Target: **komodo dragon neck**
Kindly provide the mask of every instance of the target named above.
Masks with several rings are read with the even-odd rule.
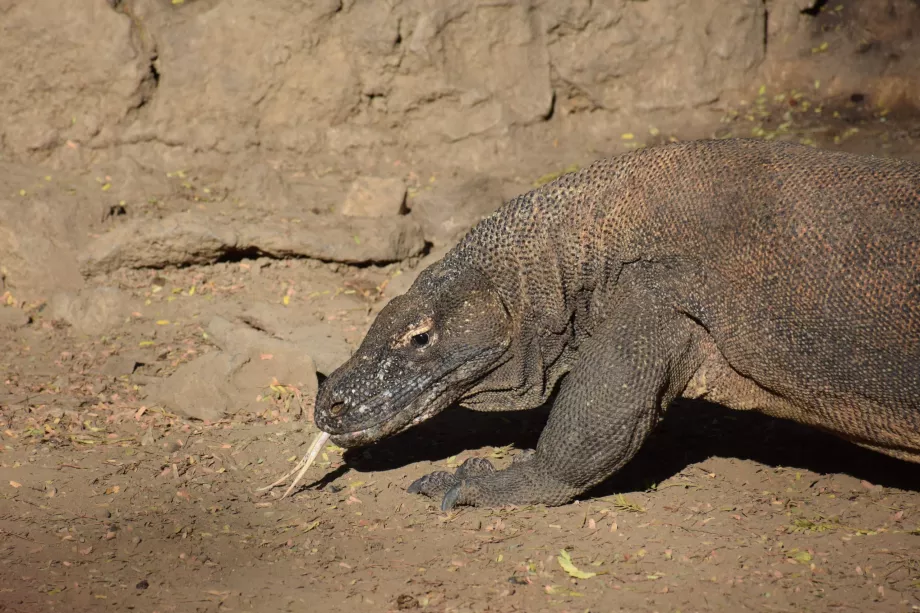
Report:
[[[590,336],[611,305],[622,270],[632,264],[658,262],[671,268],[685,267],[688,277],[693,276],[690,263],[682,261],[676,241],[666,249],[646,244],[642,226],[649,227],[651,215],[667,210],[667,192],[637,194],[626,168],[618,168],[606,160],[566,176],[541,189],[521,195],[478,224],[436,267],[444,269],[475,267],[495,285],[514,323],[514,343],[506,361],[465,396],[462,404],[478,410],[516,410],[533,408],[545,402],[560,378],[568,372],[577,359],[578,345]],[[666,220],[656,220],[654,224],[667,225]]]

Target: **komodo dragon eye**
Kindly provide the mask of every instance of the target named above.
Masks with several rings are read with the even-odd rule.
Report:
[[[432,342],[433,321],[431,317],[427,317],[422,320],[417,322],[404,332],[401,336],[397,338],[394,344],[394,348],[401,348],[410,347],[414,349],[420,349],[429,346]]]

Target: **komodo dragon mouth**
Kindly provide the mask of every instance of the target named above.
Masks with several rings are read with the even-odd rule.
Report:
[[[396,434],[431,418],[446,407],[435,405],[430,406],[426,409],[419,411],[420,408],[425,406],[425,402],[413,402],[411,406],[407,407],[382,423],[352,432],[330,434],[332,442],[344,448],[363,446],[386,437]]]
[[[359,412],[389,415],[384,421],[358,430],[332,433],[321,429],[314,439],[307,452],[294,468],[270,485],[258,489],[257,491],[267,491],[281,484],[289,478],[295,476],[281,498],[287,497],[301,481],[329,439],[336,444],[346,448],[365,445],[400,432],[425,421],[456,402],[461,394],[450,392],[452,379],[450,375],[470,365],[471,361],[461,360],[455,367],[443,370],[436,376],[426,376],[396,394],[387,389],[354,408]],[[400,409],[394,409],[400,402],[408,400]],[[316,400],[319,405],[323,396],[322,390]]]
[[[323,431],[329,433],[333,442],[347,448],[366,445],[398,433],[429,419],[443,410],[467,398],[477,383],[501,362],[506,346],[499,344],[494,346],[462,346],[453,348],[449,356],[413,367],[398,363],[395,374],[389,357],[378,360],[361,359],[358,354],[323,383],[317,396],[314,417],[316,426]],[[384,387],[364,400],[360,399],[361,390],[374,388],[374,384]],[[346,386],[339,377],[340,372],[348,377]]]
[[[449,377],[458,367],[454,367],[448,370],[418,378],[411,385],[395,392],[386,390],[350,409],[350,412],[367,415],[371,417],[383,415],[383,420],[359,429],[342,431],[341,426],[330,419],[329,412],[317,417],[317,426],[330,434],[332,441],[336,444],[346,448],[362,446],[393,435],[420,423],[432,417],[454,402],[456,393],[446,397]],[[319,396],[316,403],[320,404]],[[334,407],[336,403],[329,403]]]
[[[331,439],[335,444],[346,447],[360,446],[398,432],[422,422],[440,411],[442,407],[433,406],[412,418],[412,412],[406,411],[397,412],[394,416],[380,424],[353,432],[338,434],[333,438],[331,434],[321,430],[314,439],[307,452],[293,469],[268,486],[260,488],[256,491],[267,491],[281,484],[292,476],[295,476],[281,498],[287,497],[301,481],[321,451],[323,446]],[[418,406],[424,406],[421,402]]]

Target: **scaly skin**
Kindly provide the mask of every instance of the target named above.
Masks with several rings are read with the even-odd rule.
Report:
[[[906,460],[920,461],[920,164],[759,141],[725,140],[692,142],[647,149],[600,162],[515,199],[473,228],[465,239],[382,311],[355,355],[323,384],[316,402],[315,423],[343,447],[366,444],[410,426],[455,403],[479,410],[529,409],[541,405],[563,376],[550,418],[533,456],[499,472],[484,460],[466,463],[455,474],[433,473],[411,484],[410,491],[442,498],[442,509],[456,505],[565,504],[616,472],[636,453],[675,397],[703,397],[735,409],[752,409],[819,427],[859,444]]]

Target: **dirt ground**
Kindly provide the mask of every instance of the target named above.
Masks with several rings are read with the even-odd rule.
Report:
[[[471,612],[920,611],[920,469],[803,426],[699,402],[677,402],[641,453],[619,474],[586,497],[562,508],[462,509],[447,514],[404,489],[419,476],[480,455],[502,466],[535,443],[549,412],[476,414],[456,408],[374,447],[346,452],[330,444],[293,497],[255,491],[291,469],[316,433],[309,419],[316,384],[355,348],[378,311],[467,226],[509,197],[602,155],[698,136],[776,138],[829,148],[920,160],[920,121],[916,105],[917,2],[891,0],[881,12],[873,1],[621,2],[454,3],[442,12],[429,2],[122,0],[62,4],[51,0],[0,0],[0,81],[14,84],[0,102],[0,254],[0,612],[432,611]],[[369,221],[341,215],[349,186],[368,175],[394,191],[395,213]]]
[[[0,610],[13,612],[121,610],[154,611],[653,611],[920,611],[920,484],[917,467],[856,447],[806,427],[696,402],[673,406],[659,431],[626,470],[581,501],[561,508],[465,509],[443,515],[430,501],[404,492],[414,478],[473,456],[489,457],[501,465],[535,442],[547,413],[481,415],[457,409],[369,449],[347,452],[328,446],[304,488],[291,498],[256,493],[299,458],[315,431],[307,418],[311,402],[290,385],[251,390],[262,409],[215,422],[184,420],[145,400],[143,390],[195,358],[216,350],[204,329],[212,314],[235,317],[256,303],[293,311],[320,336],[354,347],[402,274],[412,275],[411,265],[352,267],[303,259],[243,259],[165,270],[123,271],[94,277],[90,284],[118,287],[127,297],[129,314],[101,335],[87,336],[49,315],[46,304],[19,304],[7,293],[0,360],[5,388],[0,413]],[[917,156],[912,129],[882,127],[846,142],[851,149]]]

